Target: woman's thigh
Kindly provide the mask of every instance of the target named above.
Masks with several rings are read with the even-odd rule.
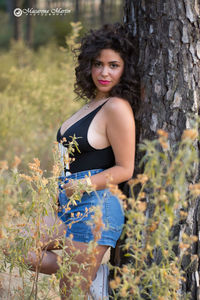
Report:
[[[40,221],[38,225],[36,225],[32,222],[30,222],[30,227],[29,225],[28,230],[22,230],[22,234],[25,236],[35,236],[35,235],[37,231],[40,237],[39,239],[41,243],[42,248],[44,248],[47,250],[61,249],[63,242],[65,238],[66,230],[67,226],[58,218],[56,214],[53,214],[49,213],[48,215],[40,218]]]
[[[79,274],[87,280],[81,280],[81,288],[83,291],[87,291],[95,277],[101,263],[104,255],[108,248],[108,246],[101,245],[97,245],[91,248],[87,243],[79,242],[66,239],[65,246],[65,251],[68,255],[68,260],[71,264],[69,273],[65,275],[61,282],[61,286],[63,283],[66,287],[74,285],[69,283],[71,279],[73,274]],[[69,258],[72,254],[73,259],[71,261]]]

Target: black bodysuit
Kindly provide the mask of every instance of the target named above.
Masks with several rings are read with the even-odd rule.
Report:
[[[79,151],[75,148],[75,152],[69,156],[75,160],[70,163],[70,172],[73,173],[82,171],[86,170],[99,169],[106,169],[112,167],[115,163],[115,159],[113,151],[111,146],[101,149],[96,149],[91,146],[88,142],[87,135],[89,127],[93,119],[97,113],[101,108],[107,101],[79,120],[71,126],[65,131],[63,135],[60,134],[60,127],[57,134],[57,140],[59,143],[65,138],[67,142],[63,142],[63,146],[67,147],[67,144],[71,141],[73,136],[75,135],[78,146]]]

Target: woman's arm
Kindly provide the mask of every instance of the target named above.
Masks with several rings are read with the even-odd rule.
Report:
[[[113,97],[105,104],[105,108],[106,130],[107,137],[113,150],[115,158],[115,165],[112,167],[107,169],[102,172],[97,174],[90,177],[92,186],[93,184],[96,190],[98,190],[106,188],[107,183],[118,184],[127,180],[131,178],[134,170],[135,148],[135,123],[133,114],[132,109],[129,103],[125,100],[117,97]],[[64,186],[67,196],[71,196],[76,183],[75,181],[71,181]],[[84,181],[86,179],[80,179]]]
[[[106,126],[107,136],[113,150],[115,158],[115,165],[112,167],[102,172],[91,177],[91,182],[95,185],[97,190],[105,188],[109,177],[112,178],[111,183],[118,184],[127,180],[131,178],[133,174],[134,169],[135,149],[135,123],[133,114],[132,109],[129,103],[123,99],[117,98],[112,98],[106,104],[105,110],[107,123]]]

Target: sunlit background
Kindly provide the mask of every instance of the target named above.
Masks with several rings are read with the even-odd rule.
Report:
[[[63,0],[59,1],[49,0],[0,0],[0,48],[8,48],[10,44],[10,39],[13,38],[18,39],[22,38],[30,45],[36,49],[40,46],[45,44],[50,40],[55,39],[59,45],[64,45],[64,37],[70,33],[70,22],[74,22],[81,21],[83,27],[83,31],[100,26],[101,24],[109,22],[122,21],[123,13],[123,0]],[[21,17],[17,18],[14,16],[13,11],[15,7],[23,9],[32,8],[37,9],[50,10],[54,8],[70,9],[70,13],[63,15],[61,14],[52,16],[39,14],[33,15],[27,15],[23,14]]]

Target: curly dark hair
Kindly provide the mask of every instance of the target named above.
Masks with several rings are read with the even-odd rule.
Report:
[[[122,75],[118,84],[113,87],[109,92],[109,96],[115,96],[123,98],[129,101],[133,109],[138,106],[139,92],[139,79],[136,69],[138,56],[137,53],[137,46],[134,40],[129,27],[125,24],[116,23],[112,24],[105,24],[100,29],[94,30],[90,29],[90,31],[82,38],[80,47],[72,50],[75,55],[76,55],[78,64],[75,69],[76,79],[74,86],[74,92],[78,95],[77,99],[81,98],[85,100],[94,98],[96,94],[96,87],[92,79],[91,72],[92,64],[94,60],[100,53],[104,49],[111,49],[119,53],[124,62],[124,70]]]

